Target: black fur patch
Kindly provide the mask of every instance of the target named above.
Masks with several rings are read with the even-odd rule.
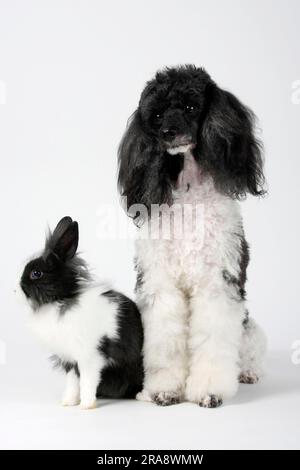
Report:
[[[244,329],[245,327],[246,329],[249,322],[249,314],[248,310],[245,310],[245,314],[243,322]]]
[[[237,235],[240,239],[240,255],[239,276],[237,277],[233,276],[229,271],[224,269],[222,273],[224,281],[229,285],[231,285],[235,287],[238,295],[241,300],[246,300],[246,293],[245,286],[247,279],[247,269],[249,262],[249,247],[247,242],[243,236]]]
[[[248,244],[244,236],[242,236],[241,239],[241,249],[240,266],[239,287],[240,285],[241,293],[241,294],[244,299],[246,295],[245,286],[247,279],[247,269],[250,259],[249,245]]]
[[[102,372],[101,380],[96,395],[116,398],[121,397],[133,398],[138,392],[142,390],[144,376],[142,356],[143,332],[140,314],[135,303],[124,295],[113,290],[109,290],[102,295],[118,305],[118,339],[103,338],[98,346],[99,352],[105,356],[109,363]]]
[[[136,276],[135,293],[136,293],[140,290],[143,284],[144,280],[144,275],[143,271],[141,267],[138,263],[137,259],[135,259],[134,262],[134,268],[136,272]]]
[[[55,368],[60,368],[64,370],[67,373],[74,369],[78,377],[80,376],[78,365],[76,362],[71,362],[65,361],[60,358],[56,355],[54,355],[50,357],[51,362],[52,361],[54,369]]]

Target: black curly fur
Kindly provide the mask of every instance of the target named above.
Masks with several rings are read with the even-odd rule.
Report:
[[[221,192],[233,198],[242,198],[248,193],[258,196],[264,194],[264,178],[262,168],[262,148],[254,133],[255,118],[253,113],[232,94],[219,88],[203,68],[198,68],[193,65],[187,65],[174,68],[168,68],[157,73],[154,79],[148,82],[141,95],[139,106],[130,119],[119,148],[119,167],[118,184],[121,194],[126,197],[127,208],[131,208],[128,213],[133,217],[138,216],[136,208],[130,207],[136,204],[144,204],[149,211],[152,204],[172,203],[172,188],[182,167],[183,161],[182,156],[167,154],[167,146],[170,142],[165,141],[164,130],[174,126],[182,137],[186,135],[194,145],[194,157],[198,164],[213,177],[216,188]],[[193,111],[186,113],[188,104],[193,107]]]

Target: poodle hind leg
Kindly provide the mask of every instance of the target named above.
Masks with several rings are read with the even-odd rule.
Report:
[[[257,383],[264,374],[264,367],[267,345],[266,337],[263,331],[252,318],[247,318],[244,323],[244,329],[242,337],[242,341],[240,351],[240,370],[239,381],[240,383],[251,384]]]

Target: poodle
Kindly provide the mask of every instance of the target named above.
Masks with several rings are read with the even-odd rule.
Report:
[[[247,313],[245,288],[249,249],[244,233],[239,201],[248,195],[261,196],[265,193],[263,168],[262,147],[255,134],[255,117],[251,110],[240,102],[233,94],[218,87],[205,70],[191,65],[160,70],[143,90],[138,107],[131,118],[119,148],[119,162],[118,185],[128,214],[138,227],[135,261],[137,274],[136,293],[138,306],[141,310],[144,329],[144,356],[145,378],[143,391],[138,394],[138,399],[154,402],[159,405],[170,405],[186,400],[208,408],[217,407],[237,392],[239,382],[256,383],[262,375],[266,344],[264,332]]]

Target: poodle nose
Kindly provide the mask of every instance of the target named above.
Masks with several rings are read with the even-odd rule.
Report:
[[[166,139],[170,139],[175,138],[178,132],[178,129],[175,127],[171,127],[167,128],[164,128],[162,131],[163,137]]]

